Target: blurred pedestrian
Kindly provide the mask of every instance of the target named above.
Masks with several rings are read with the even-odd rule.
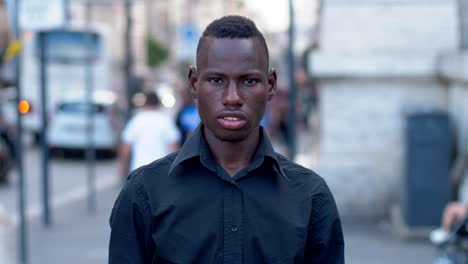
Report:
[[[179,134],[170,117],[163,113],[161,109],[161,104],[157,94],[151,91],[143,93],[144,102],[142,107],[128,123],[122,133],[122,141],[119,153],[119,173],[124,177],[134,170],[153,161],[161,158],[178,149]]]
[[[457,222],[460,221],[465,218],[468,217],[468,204],[466,204],[462,202],[452,202],[448,204],[447,205],[444,210],[442,220],[442,226],[444,230],[449,231],[451,226]]]
[[[278,87],[275,97],[271,100],[271,119],[270,123],[271,129],[271,135],[280,142],[287,146],[289,138],[288,133],[288,117],[289,105],[288,94],[285,88]]]
[[[442,226],[445,231],[450,231],[451,227],[455,224],[461,221],[466,219],[468,216],[468,203],[465,201],[456,201],[459,199],[458,194],[461,182],[463,182],[468,174],[468,143],[465,148],[462,148],[459,152],[457,144],[455,144],[456,140],[453,140],[451,152],[451,162],[450,166],[451,170],[451,174],[450,176],[452,184],[452,197],[454,201],[449,202],[446,206],[443,212],[442,219]],[[456,135],[452,128],[452,138],[456,139]]]
[[[200,123],[200,118],[198,112],[197,107],[194,100],[191,95],[188,89],[183,89],[181,92],[182,103],[176,115],[176,125],[179,130],[181,137],[179,145],[182,146],[187,139]]]
[[[189,67],[189,81],[192,93],[197,100],[201,123],[178,152],[134,171],[116,201],[110,218],[111,232],[109,254],[109,263],[293,263],[344,263],[344,243],[340,219],[333,197],[324,180],[315,173],[288,160],[275,152],[267,135],[259,123],[264,113],[267,102],[275,96],[277,77],[276,71],[269,68],[268,49],[264,38],[251,20],[238,16],[227,16],[210,23],[199,40],[195,67]]]

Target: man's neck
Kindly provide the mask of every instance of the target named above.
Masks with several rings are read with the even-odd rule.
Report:
[[[142,107],[142,110],[147,111],[153,111],[158,110],[159,107],[158,106],[146,105]]]
[[[206,127],[205,129],[205,138],[213,154],[214,160],[232,177],[241,170],[249,165],[253,158],[260,140],[260,131],[254,135],[251,136],[242,141],[237,142],[233,142],[223,141],[215,137],[210,132],[206,132]]]

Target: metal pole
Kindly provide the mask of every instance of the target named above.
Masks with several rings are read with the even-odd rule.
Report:
[[[46,226],[50,226],[51,222],[50,201],[50,197],[49,196],[50,192],[49,171],[49,156],[47,142],[47,129],[48,125],[47,110],[47,54],[47,43],[46,32],[39,32],[38,34],[40,46],[39,50],[40,68],[40,85],[41,109],[42,129],[41,136],[42,158],[42,183],[43,205],[43,224]]]
[[[16,161],[16,165],[18,176],[19,223],[19,241],[18,262],[21,264],[27,264],[28,262],[27,228],[25,215],[26,207],[25,177],[23,163],[23,150],[22,137],[23,133],[22,116],[18,109],[16,109],[17,114],[16,127],[17,131],[16,138]],[[20,54],[14,58],[14,62],[16,74],[15,73],[16,93],[16,105],[19,106],[19,103],[22,97],[21,74],[22,71],[21,62],[22,53],[18,53]],[[14,34],[15,40],[20,41],[21,37],[21,32],[18,19],[19,15],[19,8],[21,0],[13,1],[14,9]]]
[[[288,155],[289,159],[294,160],[296,153],[296,104],[297,92],[294,75],[295,71],[294,46],[295,31],[294,24],[294,13],[293,0],[289,0],[289,42],[287,54],[289,71],[289,100],[288,123],[288,129],[287,127],[288,135]]]
[[[125,17],[126,21],[125,38],[125,60],[124,65],[126,84],[127,104],[126,121],[128,121],[132,114],[132,107],[133,85],[133,78],[131,70],[132,62],[132,49],[131,34],[132,30],[131,7],[131,0],[125,0]]]
[[[91,213],[95,213],[97,205],[96,199],[95,180],[96,180],[95,173],[95,163],[96,155],[95,157],[94,134],[94,105],[93,94],[94,86],[93,63],[92,58],[93,54],[92,45],[93,43],[91,27],[91,3],[87,1],[86,6],[86,20],[87,28],[86,43],[87,49],[86,74],[86,100],[89,105],[89,109],[87,117],[88,120],[87,125],[87,136],[88,146],[86,152],[86,156],[88,175],[87,179],[88,191],[88,211]]]
[[[460,36],[459,44],[459,49],[464,50],[468,49],[468,0],[458,0],[458,10],[459,30],[459,38]]]

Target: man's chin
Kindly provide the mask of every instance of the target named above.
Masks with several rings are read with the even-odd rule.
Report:
[[[220,127],[218,127],[215,129],[211,130],[207,127],[205,128],[210,131],[209,133],[213,136],[220,141],[222,141],[232,143],[238,143],[243,141],[247,139],[252,132],[250,130],[245,128],[236,130],[231,130]],[[206,137],[206,132],[205,135]]]
[[[224,133],[220,133],[216,135],[215,135],[219,140],[231,143],[237,143],[242,141],[246,139],[247,137],[247,136],[242,134],[245,134],[239,131],[234,131],[232,132]]]

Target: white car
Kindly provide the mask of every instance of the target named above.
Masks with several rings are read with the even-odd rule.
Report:
[[[120,111],[113,97],[103,97],[95,96],[92,104],[86,101],[83,97],[63,99],[57,103],[56,108],[52,114],[48,131],[48,146],[51,151],[60,150],[64,151],[69,150],[86,150],[90,145],[90,138],[92,138],[92,147],[98,151],[106,151],[115,154],[118,149],[122,120]],[[93,121],[92,137],[89,137],[88,125],[90,120]],[[88,114],[91,108],[93,117],[91,120]]]

